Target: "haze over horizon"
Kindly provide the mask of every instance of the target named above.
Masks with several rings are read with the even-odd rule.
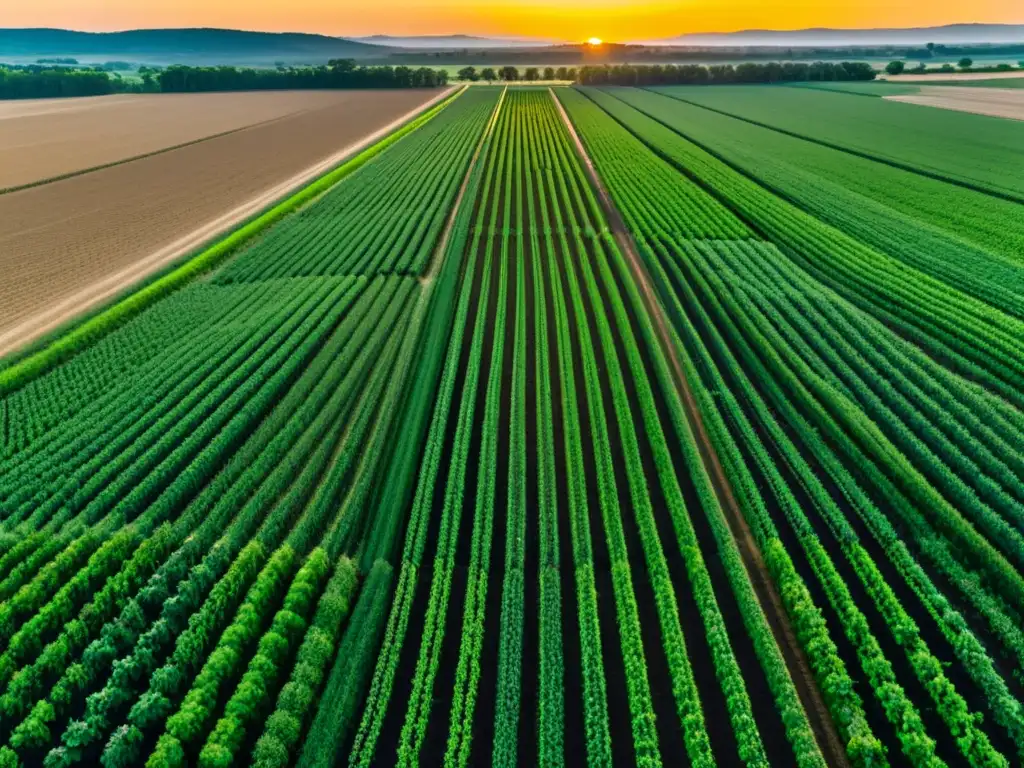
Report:
[[[217,0],[153,0],[143,5],[134,0],[105,0],[98,6],[83,7],[79,0],[37,0],[7,9],[2,20],[5,27],[52,27],[90,31],[178,27],[218,27],[277,32],[309,32],[348,37],[377,35],[408,36],[464,34],[497,37],[532,37],[580,40],[595,36],[614,41],[669,38],[680,34],[723,33],[749,29],[790,30],[821,27],[850,29],[935,26],[960,23],[1024,23],[1024,10],[1018,0],[977,0],[970,9],[970,18],[965,18],[962,2],[940,0],[924,5],[897,6],[886,0],[838,0],[827,5],[807,0],[790,0],[769,7],[759,0],[686,0],[682,3],[659,0],[524,0],[484,6],[475,0],[449,0],[441,5],[425,0],[351,0],[343,10],[332,0]]]

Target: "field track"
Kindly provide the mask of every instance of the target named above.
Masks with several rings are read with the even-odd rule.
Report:
[[[50,184],[0,196],[0,267],[13,278],[0,285],[0,354],[7,353],[48,332],[235,226],[291,191],[307,183],[449,92],[365,92],[334,107],[303,113],[157,155]]]

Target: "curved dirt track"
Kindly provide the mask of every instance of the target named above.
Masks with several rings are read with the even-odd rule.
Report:
[[[159,268],[178,259],[341,162],[344,158],[376,140],[449,91],[395,91],[346,92],[351,97],[331,106],[303,112],[180,148],[49,184],[0,195],[0,287],[0,355],[11,352],[117,294]]]

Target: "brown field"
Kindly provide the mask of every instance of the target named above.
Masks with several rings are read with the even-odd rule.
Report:
[[[146,95],[129,95],[0,103],[0,190],[32,183],[158,151],[226,132],[312,110],[318,110],[344,103],[350,96],[337,91],[287,91],[273,92]]]
[[[889,96],[883,97],[890,100],[976,114],[1020,120],[1024,120],[1024,89],[977,88],[948,86],[922,87],[918,94]]]
[[[299,112],[181,148],[39,186],[0,195],[0,331],[0,354],[6,353],[55,328],[86,309],[113,296],[160,267],[180,257],[323,172],[443,94],[438,91],[396,91],[337,91],[328,105]]]
[[[1012,71],[1008,72],[991,72],[987,73],[975,72],[958,72],[920,75],[921,74],[886,75],[880,76],[879,79],[894,82],[950,82],[954,81],[965,82],[979,80],[1012,79],[1019,79],[1024,78],[1024,74],[1020,71]]]

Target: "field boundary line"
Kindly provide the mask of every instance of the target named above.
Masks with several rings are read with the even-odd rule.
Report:
[[[483,149],[495,126],[505,99],[509,86],[505,86],[478,143],[473,155],[470,160],[444,229],[437,245],[428,271],[419,278],[422,285],[427,286],[433,282],[440,268],[440,264],[446,250],[466,192],[470,183],[473,171],[482,153]]]
[[[249,129],[261,127],[311,111],[307,109],[276,117],[223,131],[174,145],[157,149],[152,151],[73,171],[29,182],[0,189],[0,196],[27,190],[105,170],[199,144],[232,135]]]
[[[727,117],[751,124],[768,130],[884,165],[962,188],[1024,206],[1024,196],[985,187],[969,181],[954,178],[895,160],[879,157],[866,152],[812,137],[719,109],[701,104],[644,86],[636,86],[637,89]],[[990,117],[994,119],[1009,119],[986,115],[975,115],[981,117]],[[911,106],[927,106],[913,103]],[[826,89],[815,89],[820,93]],[[648,117],[658,120],[645,112]],[[665,126],[675,131],[671,126]],[[886,96],[882,100],[889,100]]]
[[[843,744],[803,651],[790,622],[777,587],[771,577],[759,547],[737,501],[720,460],[704,424],[698,403],[680,362],[662,306],[622,216],[614,204],[566,110],[551,89],[551,94],[599,200],[614,239],[626,258],[667,360],[692,433],[730,531],[744,562],[745,569],[785,660],[819,746],[830,765],[848,768],[849,762]]]
[[[54,331],[83,312],[121,294],[153,272],[194,253],[173,271],[137,291],[130,293],[34,353],[0,371],[0,395],[10,393],[136,314],[155,301],[217,265],[258,234],[361,167],[393,144],[431,119],[465,91],[465,87],[451,86],[430,100],[368,135],[223,215],[129,266],[86,287],[70,297],[0,334],[0,356],[9,354],[48,332]],[[205,248],[220,235],[228,236]]]

